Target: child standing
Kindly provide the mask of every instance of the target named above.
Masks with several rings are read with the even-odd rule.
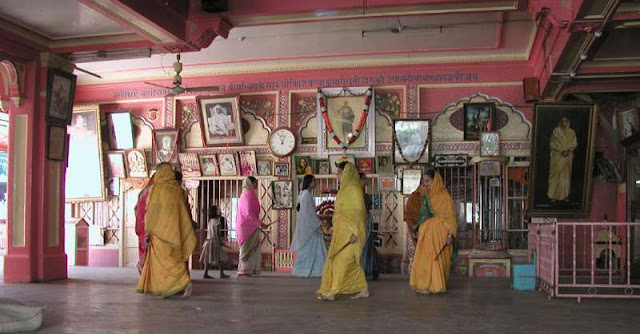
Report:
[[[204,265],[205,268],[204,279],[213,278],[208,275],[208,270],[213,263],[216,263],[220,272],[220,278],[229,278],[229,276],[224,274],[223,270],[224,266],[228,259],[227,253],[223,250],[222,232],[221,230],[224,222],[224,218],[220,216],[220,212],[217,205],[210,208],[209,216],[210,218],[207,224],[207,238],[203,244],[200,260]]]

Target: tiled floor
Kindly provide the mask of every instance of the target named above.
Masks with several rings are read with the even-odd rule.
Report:
[[[108,268],[70,268],[70,280],[35,284],[0,284],[0,298],[8,298],[32,305],[46,305],[44,324],[38,333],[330,333],[581,333],[640,333],[640,301],[604,300],[583,300],[582,305],[573,300],[549,300],[540,292],[518,292],[511,290],[509,281],[502,279],[480,279],[452,278],[446,295],[417,296],[409,290],[407,278],[398,275],[388,276],[370,284],[371,298],[364,300],[340,300],[333,302],[322,302],[315,299],[314,292],[319,284],[319,279],[299,279],[274,275],[256,278],[202,280],[202,271],[193,271],[194,283],[194,295],[189,300],[173,299],[166,300],[137,294],[134,289],[138,276],[136,270]]]

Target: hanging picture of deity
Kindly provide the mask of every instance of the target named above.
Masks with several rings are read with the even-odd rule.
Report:
[[[466,103],[464,106],[464,141],[479,141],[482,132],[489,132],[496,127],[494,127],[494,103]]]
[[[127,167],[127,172],[129,177],[134,178],[144,178],[148,177],[148,172],[146,158],[144,150],[126,150],[125,152]]]
[[[321,137],[318,141],[318,156],[325,157],[331,153],[343,152],[346,147],[348,153],[371,156],[375,155],[375,103],[372,97],[374,92],[373,87],[347,87],[343,88],[323,88],[318,90],[318,109],[317,113],[318,132]]]

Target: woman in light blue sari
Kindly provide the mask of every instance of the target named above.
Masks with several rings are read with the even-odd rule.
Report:
[[[306,175],[303,179],[302,190],[298,197],[298,221],[291,246],[291,250],[297,252],[297,258],[292,273],[294,276],[303,277],[321,277],[327,253],[326,246],[323,237],[321,226],[321,221],[317,215],[314,199],[311,193],[315,186],[313,175]]]

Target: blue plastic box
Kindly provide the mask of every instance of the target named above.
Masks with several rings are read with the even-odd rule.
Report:
[[[536,269],[534,264],[513,264],[513,289],[520,291],[534,291],[536,287]]]

